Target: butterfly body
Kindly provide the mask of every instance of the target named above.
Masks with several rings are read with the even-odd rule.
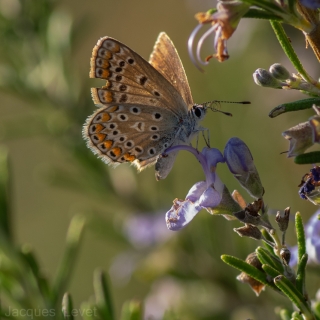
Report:
[[[156,162],[156,176],[158,180],[165,178],[171,169],[176,155],[173,153],[164,158],[160,156],[169,146],[181,144],[189,144],[195,134],[202,129],[199,124],[205,113],[205,107],[193,105],[191,93],[181,61],[171,41],[165,33],[161,33],[156,44],[149,63],[132,50],[120,42],[110,37],[101,38],[93,50],[91,61],[90,77],[103,79],[107,80],[105,86],[98,88],[92,88],[92,97],[95,104],[99,109],[87,119],[83,132],[89,147],[106,163],[115,165],[125,162],[131,162],[140,170]]]

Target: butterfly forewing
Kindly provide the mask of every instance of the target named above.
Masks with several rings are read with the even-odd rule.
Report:
[[[187,111],[187,106],[178,91],[161,74],[139,55],[129,48],[120,42],[110,37],[104,37],[99,40],[93,51],[91,62],[91,66],[90,77],[106,79],[107,81],[106,85],[102,88],[92,89],[95,104],[101,105],[116,103],[125,103],[147,105],[157,106],[171,110],[174,114],[185,114]]]
[[[180,58],[177,51],[169,37],[163,31],[158,37],[156,42],[152,53],[148,62],[156,69],[173,85],[183,98],[187,106],[189,107],[193,105],[193,100],[191,92],[185,71]]]

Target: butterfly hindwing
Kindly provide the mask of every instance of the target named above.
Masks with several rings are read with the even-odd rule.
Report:
[[[147,164],[153,163],[156,159],[156,157],[172,144],[174,140],[179,119],[173,116],[169,110],[156,108],[151,106],[119,105],[114,105],[100,109],[88,118],[86,126],[84,128],[84,136],[88,137],[88,146],[107,163],[116,164],[124,162],[132,162],[140,169]]]

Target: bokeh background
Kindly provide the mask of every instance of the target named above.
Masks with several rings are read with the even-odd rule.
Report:
[[[156,182],[153,167],[138,174],[132,166],[122,165],[114,169],[106,166],[87,149],[81,135],[82,125],[95,108],[90,96],[90,87],[103,85],[103,81],[88,79],[89,65],[92,48],[100,37],[108,35],[120,40],[147,59],[160,32],[165,31],[173,41],[183,62],[196,103],[214,100],[251,100],[251,105],[221,104],[222,111],[232,112],[233,118],[219,113],[208,113],[203,125],[210,129],[211,145],[222,150],[229,138],[236,136],[244,140],[250,148],[266,192],[265,201],[273,213],[290,206],[292,214],[300,210],[305,222],[315,211],[317,207],[299,198],[297,184],[310,167],[296,165],[281,152],[288,150],[288,143],[280,133],[313,115],[311,111],[281,115],[273,120],[268,117],[270,109],[282,103],[304,98],[300,93],[259,87],[253,82],[252,73],[259,67],[268,69],[271,64],[278,62],[295,72],[281,49],[267,21],[242,20],[238,29],[228,43],[230,59],[222,64],[212,60],[203,73],[199,72],[188,58],[187,39],[197,23],[193,16],[198,12],[205,11],[215,6],[215,1],[201,0],[170,1],[126,0],[67,1],[37,0],[0,0],[0,131],[1,145],[8,149],[10,162],[12,227],[16,246],[27,244],[33,247],[45,275],[53,279],[63,253],[67,229],[72,217],[79,212],[89,218],[76,265],[68,289],[77,308],[93,294],[92,273],[98,266],[110,273],[113,300],[118,316],[123,302],[133,298],[144,301],[146,318],[161,319],[166,309],[171,311],[180,319],[275,319],[274,309],[278,306],[291,306],[284,298],[268,289],[258,299],[248,286],[240,283],[235,278],[238,273],[220,260],[221,254],[233,255],[243,259],[257,247],[257,242],[239,237],[233,230],[239,223],[211,216],[203,210],[189,226],[177,233],[166,230],[164,214],[171,207],[173,198],[183,198],[194,183],[203,179],[203,170],[192,155],[181,152],[170,175],[164,181]],[[306,49],[303,34],[289,27],[287,32],[303,64],[313,77],[317,77],[317,62],[310,49]],[[230,190],[238,189],[248,202],[252,201],[240,187],[224,165],[219,165],[218,173]],[[213,38],[207,41],[203,49],[203,56],[213,53]],[[294,245],[296,241],[292,222],[287,238],[290,245]],[[315,280],[309,281],[311,298],[316,292]]]

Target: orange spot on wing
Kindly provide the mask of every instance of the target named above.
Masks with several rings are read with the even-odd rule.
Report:
[[[112,102],[113,98],[113,96],[112,92],[104,90],[99,90],[99,101],[102,103],[108,103]]]
[[[101,120],[102,122],[106,122],[110,120],[111,118],[111,116],[107,113],[102,113],[101,116]]]
[[[115,155],[115,156],[119,157],[120,156],[122,152],[121,148],[117,147],[116,147],[111,150]]]
[[[95,126],[95,131],[93,132],[98,133],[103,129],[104,129],[104,126],[100,124],[96,124],[92,125]]]
[[[110,65],[109,61],[105,59],[103,59],[99,57],[95,59],[96,66],[104,69],[108,69]]]
[[[95,73],[96,77],[100,78],[105,79],[109,78],[110,74],[110,71],[105,69],[100,68],[96,68],[95,71]]]
[[[112,147],[113,143],[113,141],[111,140],[106,140],[104,143],[104,145],[106,149],[110,149]]]
[[[130,153],[125,153],[127,154],[123,154],[125,155],[123,156],[126,161],[133,162],[136,158],[136,156],[132,155],[128,154]]]
[[[92,139],[94,143],[95,142],[96,143],[101,142],[105,139],[106,135],[105,134],[97,133],[98,134],[94,134]]]

